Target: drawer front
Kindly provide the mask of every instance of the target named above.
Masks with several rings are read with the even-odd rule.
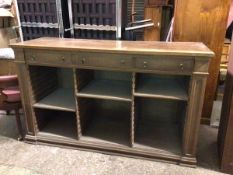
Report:
[[[61,65],[59,66],[68,65],[72,65],[72,60],[70,54],[65,53],[60,51],[56,51],[38,50],[29,50],[25,52],[25,55],[27,63],[32,64],[52,65]]]
[[[171,56],[172,57],[165,56],[161,56],[151,57],[153,56],[145,57],[147,56],[138,58],[137,56],[136,61],[136,68],[146,70],[165,71],[180,73],[190,73],[193,71],[194,65],[194,61],[193,57],[183,58],[185,57]]]
[[[73,62],[80,67],[96,67],[113,68],[117,68],[121,69],[129,68],[133,68],[133,61],[131,56],[130,55],[126,55],[118,54],[120,55],[115,54],[111,54],[93,53],[78,53],[72,56],[74,61]]]

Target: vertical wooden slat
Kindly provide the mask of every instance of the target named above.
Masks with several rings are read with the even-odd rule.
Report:
[[[136,73],[134,72],[132,76],[132,95],[131,110],[131,120],[130,135],[131,138],[130,143],[131,147],[133,147],[135,139],[135,99],[134,95],[135,91],[135,87]]]
[[[162,7],[146,7],[145,10],[145,19],[152,19],[154,26],[147,28],[144,29],[144,40],[147,41],[160,41],[160,30],[162,15]]]
[[[48,13],[49,21],[46,23],[53,23],[52,15],[51,14],[52,12],[51,3],[47,3],[48,8],[48,12],[46,13]]]
[[[190,84],[190,88],[189,99],[187,109],[185,120],[183,135],[183,146],[182,151],[184,155],[185,156],[181,159],[184,164],[188,161],[193,161],[193,164],[196,164],[196,159],[195,157],[196,153],[197,137],[198,139],[200,121],[202,108],[203,107],[204,95],[207,77],[207,74],[198,72],[197,72],[192,75],[192,76]],[[201,98],[196,98],[198,96]]]
[[[232,39],[230,52],[228,68],[224,92],[222,107],[220,123],[218,134],[218,149],[220,160],[220,165],[221,171],[226,173],[233,174],[233,165],[232,167],[233,161],[233,148],[232,150],[233,144],[233,139],[232,135],[233,131],[233,124],[232,126],[233,120],[233,36],[232,34]]]
[[[83,136],[82,135],[82,133],[84,133],[87,126],[91,117],[90,114],[92,111],[91,105],[91,101],[88,99],[84,99],[77,97],[76,96],[77,102],[77,111],[78,119],[77,124],[79,128],[78,127],[79,137]],[[93,79],[93,70],[76,70],[75,73],[75,78],[76,86],[75,84],[76,94],[92,79]]]
[[[26,20],[26,21],[30,22],[29,15],[28,16],[29,11],[28,8],[29,4],[28,3],[27,4],[25,0],[24,2],[25,6]]]
[[[74,93],[75,97],[76,111],[76,118],[77,134],[77,139],[79,140],[82,134],[81,131],[80,116],[80,114],[79,109],[80,109],[78,101],[77,95],[76,95],[78,91],[77,80],[77,78],[76,69],[73,69],[73,73],[74,85]]]
[[[23,109],[26,116],[32,116],[30,117],[25,117],[26,127],[27,133],[31,135],[36,135],[37,131],[36,133],[37,129],[35,127],[35,118],[34,118],[32,109],[31,105],[30,96],[31,92],[30,87],[29,78],[26,65],[23,63],[17,63],[16,65],[19,82],[22,102],[23,104]],[[25,59],[21,57],[25,56],[24,55],[22,51],[18,52],[16,52],[16,59],[18,60]]]
[[[48,23],[57,23],[56,0],[45,0],[41,1],[33,0],[18,0],[17,2],[18,4],[21,22],[29,22]],[[40,28],[37,30],[39,28],[26,27],[22,27],[23,29],[23,33],[25,41],[26,40],[36,38],[43,36],[58,36],[58,29],[55,29],[55,33],[53,28],[45,28],[44,29]]]
[[[116,0],[89,0],[83,1],[77,0],[73,0],[72,3],[73,8],[72,9],[74,19],[74,23],[79,24],[102,25],[106,25],[115,26],[116,24],[116,10],[115,8]],[[112,33],[114,32],[110,31],[89,30],[87,30],[83,29],[81,30],[75,30],[75,33],[80,32],[80,34],[75,34],[75,37],[86,38],[106,39],[110,39],[115,38]],[[123,1],[123,4],[126,5],[126,1]],[[76,9],[79,8],[79,10]]]

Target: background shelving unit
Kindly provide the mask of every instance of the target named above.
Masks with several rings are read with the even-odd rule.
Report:
[[[121,33],[122,28],[126,26],[127,22],[127,1],[117,0],[97,0],[99,1],[93,0],[86,1],[74,0],[68,0],[69,14],[70,25],[71,35],[75,38],[98,39],[114,39],[121,38]]]
[[[18,7],[21,26],[23,33],[23,36],[24,40],[28,40],[38,38],[43,36],[58,37],[68,37],[67,33],[65,31],[64,33],[64,28],[68,28],[69,24],[68,19],[68,11],[67,2],[62,0],[45,0],[41,1],[35,0],[17,0]]]

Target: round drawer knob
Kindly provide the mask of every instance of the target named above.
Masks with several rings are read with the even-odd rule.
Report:
[[[84,57],[81,61],[81,64],[85,64],[86,60]]]
[[[61,61],[64,62],[65,62],[65,57],[61,57]]]
[[[179,65],[181,70],[184,70],[184,65],[182,63]]]
[[[125,64],[125,60],[121,60],[121,62],[120,60],[121,64]]]
[[[35,61],[36,59],[34,55],[31,56],[31,61]]]
[[[143,63],[143,67],[146,68],[147,68],[148,64],[145,60]]]

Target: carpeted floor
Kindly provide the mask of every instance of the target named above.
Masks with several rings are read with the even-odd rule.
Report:
[[[44,146],[27,144],[22,142],[17,141],[17,132],[15,126],[14,115],[6,116],[4,112],[0,112],[0,175],[56,175],[124,175],[132,175],[130,174],[139,175],[192,175],[219,175],[221,174],[218,169],[218,163],[216,146],[217,130],[216,128],[212,128],[208,126],[201,126],[200,133],[200,137],[198,149],[198,168],[189,168],[170,164],[123,157],[106,155],[92,152],[67,149],[60,149],[62,148]]]

